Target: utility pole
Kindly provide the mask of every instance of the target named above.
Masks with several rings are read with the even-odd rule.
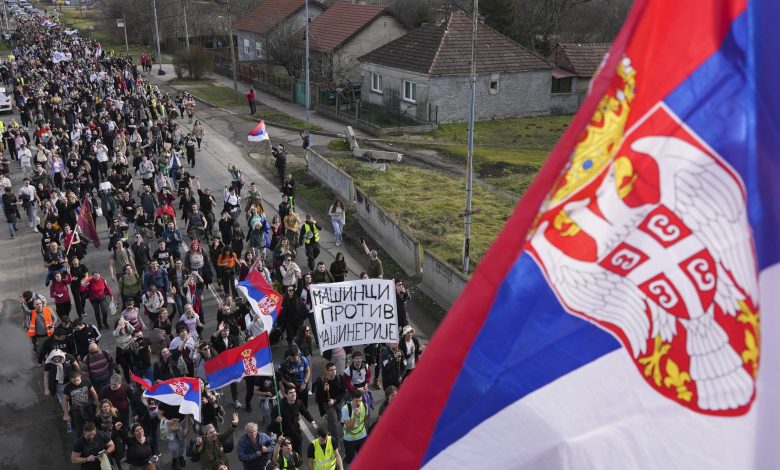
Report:
[[[8,33],[10,29],[8,19],[7,5],[5,1],[3,1],[3,10],[5,22],[5,29],[7,33]]]
[[[123,25],[124,37],[126,49],[126,53],[129,53],[129,48],[127,32],[126,17],[124,10],[123,11],[123,17],[122,21]]]
[[[158,75],[163,75],[166,73],[162,70],[161,63],[161,58],[160,39],[159,34],[157,13],[156,6],[156,0],[152,0],[153,12],[154,19],[155,25],[155,31],[156,47],[158,67]]]
[[[471,39],[470,90],[470,108],[468,132],[467,168],[466,171],[466,205],[464,213],[465,225],[463,253],[463,271],[467,276],[469,268],[470,235],[472,211],[473,175],[473,139],[475,119],[476,82],[477,78],[476,63],[477,30],[478,28],[478,0],[473,0],[472,34]]]
[[[184,25],[185,33],[186,48],[188,51],[190,47],[188,30],[187,15],[186,4],[187,0],[182,0],[183,12]]]
[[[309,26],[310,20],[309,15],[308,0],[305,0],[305,19],[306,23],[305,28],[305,62],[304,66],[305,70],[305,120],[308,127],[310,120],[310,79],[309,56]]]
[[[232,68],[232,74],[234,93],[234,97],[237,103],[238,98],[237,97],[238,93],[237,88],[237,71],[235,51],[233,36],[232,31],[232,24],[230,10],[230,0],[227,0],[226,4],[227,6],[228,33],[229,37],[229,44],[231,56]]]

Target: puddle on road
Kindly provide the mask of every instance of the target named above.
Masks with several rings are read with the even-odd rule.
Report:
[[[21,327],[21,314],[19,302],[14,300],[4,300],[2,306],[2,310],[0,314],[0,335],[3,339],[0,343],[0,357],[5,358],[0,363],[0,406],[7,406],[12,409],[18,410],[33,406],[40,398],[41,392],[42,368],[37,367],[37,362],[33,359],[31,343]]]

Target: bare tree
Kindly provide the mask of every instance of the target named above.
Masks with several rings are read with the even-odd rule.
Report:
[[[268,58],[284,67],[289,75],[297,79],[301,77],[302,73],[303,63],[305,54],[302,48],[302,36],[303,32],[294,24],[290,22],[284,22],[277,27],[266,37],[266,49],[268,54]]]

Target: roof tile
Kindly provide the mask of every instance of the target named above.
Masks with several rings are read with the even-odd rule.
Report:
[[[264,0],[260,5],[233,23],[233,28],[237,30],[253,32],[259,34],[264,34],[293,14],[304,6],[304,0]]]
[[[316,51],[326,53],[339,47],[368,25],[376,18],[387,11],[386,7],[379,5],[366,5],[347,3],[336,3],[313,20],[310,26],[310,48]]]
[[[586,77],[592,77],[597,71],[604,57],[608,53],[611,43],[559,43],[553,52],[551,59],[560,67],[574,72],[577,76]]]
[[[431,75],[462,75],[470,73],[471,44],[471,18],[461,11],[451,13],[447,20],[439,25],[425,25],[361,57],[360,61]],[[544,59],[481,22],[477,31],[477,73],[512,72],[554,68]]]

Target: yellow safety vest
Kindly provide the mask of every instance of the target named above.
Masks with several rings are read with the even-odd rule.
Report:
[[[318,439],[314,439],[312,443],[314,447],[314,466],[313,470],[332,470],[336,468],[336,453],[333,447],[331,436],[328,436],[324,451]]]
[[[304,229],[305,233],[313,232],[313,237],[304,236],[304,243],[308,245],[313,241],[314,243],[318,243],[320,234],[318,228],[317,230],[316,224],[312,224],[304,223]]]
[[[354,427],[350,430],[347,430],[346,426],[344,426],[344,435],[346,439],[346,437],[353,438],[347,440],[355,440],[359,439],[360,434],[364,431],[365,427],[366,411],[366,407],[364,403],[361,404],[358,411],[358,417]],[[352,409],[351,402],[344,406],[346,406],[348,410]]]

